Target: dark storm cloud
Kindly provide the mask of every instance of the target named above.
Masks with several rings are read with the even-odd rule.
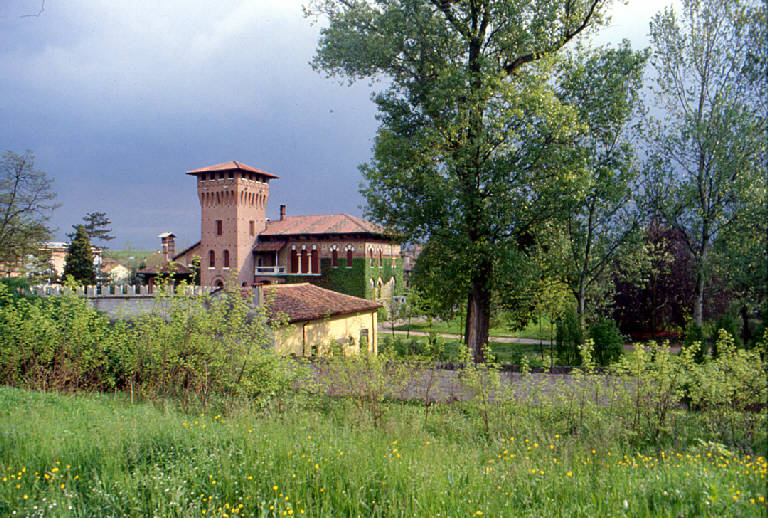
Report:
[[[307,63],[313,54],[319,32],[301,14],[301,1],[249,1],[192,2],[185,0],[107,2],[46,0],[45,10],[39,17],[19,17],[39,10],[40,0],[4,0],[0,12],[0,150],[35,151],[39,167],[54,176],[61,206],[53,218],[60,240],[87,211],[104,210],[113,219],[116,248],[129,242],[140,248],[156,248],[158,232],[175,231],[182,246],[199,239],[199,209],[193,179],[183,174],[187,170],[227,160],[238,160],[281,176],[272,183],[268,216],[276,217],[279,204],[287,203],[289,214],[346,212],[360,216],[359,164],[368,160],[376,124],[369,88],[365,83],[349,88],[314,72]],[[637,34],[646,33],[647,26],[634,28]]]

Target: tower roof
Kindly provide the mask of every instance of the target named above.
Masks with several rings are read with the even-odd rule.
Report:
[[[185,174],[194,175],[212,172],[222,171],[241,170],[256,173],[271,178],[279,178],[279,176],[273,174],[236,161],[230,161],[222,163],[188,171]]]

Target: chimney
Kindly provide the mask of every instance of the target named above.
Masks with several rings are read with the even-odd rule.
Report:
[[[285,204],[281,204],[280,207],[280,221],[284,220],[284,219],[286,215],[286,206]]]
[[[164,262],[170,262],[171,258],[175,255],[175,235],[170,232],[165,232],[158,235],[157,237],[161,238],[162,250],[163,258]]]

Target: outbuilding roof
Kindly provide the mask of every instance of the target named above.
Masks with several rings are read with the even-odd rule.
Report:
[[[330,214],[325,215],[288,216],[282,219],[267,222],[266,229],[259,235],[264,236],[283,236],[309,234],[337,234],[366,233],[382,235],[386,235],[385,228],[348,214]]]
[[[278,318],[286,317],[289,323],[304,321],[316,320],[333,316],[374,311],[381,307],[381,303],[328,290],[309,283],[297,283],[295,284],[272,284],[263,286],[265,297],[269,304],[270,312]]]
[[[227,162],[221,163],[193,170],[187,171],[186,174],[195,175],[210,172],[222,171],[239,170],[256,173],[271,178],[279,178],[279,176],[273,174],[236,161],[229,161]]]
[[[274,252],[278,251],[283,248],[287,242],[282,240],[280,241],[271,241],[261,242],[252,248],[254,252]]]

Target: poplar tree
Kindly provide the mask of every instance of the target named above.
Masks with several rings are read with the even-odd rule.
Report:
[[[601,24],[607,0],[461,0],[320,0],[310,3],[306,14],[327,18],[313,63],[316,68],[349,80],[382,79],[383,88],[374,95],[381,123],[375,141],[373,160],[361,168],[366,181],[362,191],[367,203],[367,215],[414,241],[429,241],[431,250],[443,254],[440,266],[444,272],[464,272],[441,280],[464,295],[467,307],[466,339],[476,361],[482,361],[489,330],[492,298],[502,290],[503,272],[513,270],[506,261],[548,209],[543,200],[568,190],[579,174],[563,174],[566,150],[562,147],[580,126],[574,112],[558,100],[550,82],[552,57],[571,40]]]

